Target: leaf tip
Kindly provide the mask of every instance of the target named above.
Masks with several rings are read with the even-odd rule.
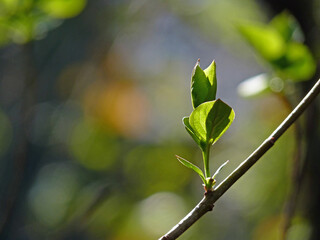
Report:
[[[196,63],[193,69],[192,74],[192,78],[195,76],[196,72],[199,72],[197,71],[202,70],[200,66],[200,58],[199,58]]]
[[[194,67],[195,70],[197,68],[195,67],[200,67],[200,58],[198,58]]]
[[[185,161],[187,161],[187,160],[177,155],[175,155],[176,159],[182,163]]]

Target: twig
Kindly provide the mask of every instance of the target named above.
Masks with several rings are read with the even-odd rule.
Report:
[[[232,185],[254,165],[274,144],[279,138],[298,118],[306,109],[319,93],[320,91],[320,78],[312,88],[309,92],[301,101],[298,105],[278,127],[256,150],[233,171],[223,182],[212,191],[206,193],[204,197],[194,209],[166,234],[158,240],[172,240],[176,239],[190,227],[194,223],[202,216],[213,208],[214,204]]]

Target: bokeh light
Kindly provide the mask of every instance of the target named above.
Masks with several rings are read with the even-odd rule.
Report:
[[[139,204],[138,211],[138,218],[143,229],[151,235],[155,237],[159,237],[162,233],[167,231],[177,223],[183,216],[186,210],[184,202],[182,198],[173,193],[165,192],[160,192],[151,196],[144,200]]]
[[[61,224],[67,215],[72,200],[78,188],[78,179],[77,172],[70,165],[54,163],[46,166],[42,168],[37,177],[36,182],[30,191],[29,196],[29,204],[32,212],[40,224],[51,228],[56,227]]]
[[[75,124],[70,141],[70,149],[75,158],[80,164],[89,169],[96,170],[105,170],[113,164],[117,157],[120,152],[121,147],[120,143],[118,143],[116,138],[111,134],[102,130],[102,129],[87,121],[83,121]]]

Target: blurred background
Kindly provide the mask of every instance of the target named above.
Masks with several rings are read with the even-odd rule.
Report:
[[[287,81],[286,90],[289,94],[289,102],[281,95],[282,85],[272,93],[253,98],[244,98],[238,95],[238,85],[245,80],[262,73],[278,74],[246,41],[237,28],[237,24],[251,22],[266,24],[277,14],[286,9],[296,18],[301,27],[300,39],[310,50],[316,64],[319,60],[319,47],[320,1],[315,1],[194,0],[158,1],[136,0],[0,0],[0,239],[62,239],[95,240],[156,239],[165,233],[192,209],[204,195],[201,180],[195,173],[181,165],[175,158],[175,153],[201,166],[201,152],[184,129],[181,119],[191,113],[190,86],[191,72],[198,58],[203,69],[216,59],[218,86],[217,96],[229,104],[236,111],[236,119],[224,137],[212,147],[211,162],[212,171],[227,160],[231,160],[217,177],[218,184],[271,133],[290,111],[290,104],[295,105],[312,85],[317,76],[315,70],[301,81]],[[268,153],[217,202],[213,211],[205,216],[183,235],[179,239],[216,240],[239,239],[275,240],[280,239],[284,219],[293,221],[287,230],[287,239],[319,239],[320,222],[319,98],[301,122],[300,139],[292,127]],[[285,212],[291,195],[296,195],[296,211],[290,219]],[[304,168],[295,168],[294,161],[298,144]],[[301,178],[293,177],[295,170]]]

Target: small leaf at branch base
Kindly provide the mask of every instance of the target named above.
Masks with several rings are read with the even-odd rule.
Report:
[[[177,155],[176,156],[176,157],[182,164],[188,168],[192,169],[193,170],[197,173],[198,173],[198,174],[204,183],[206,183],[206,180],[203,173],[201,169],[195,165],[191,163],[185,159]]]
[[[230,161],[228,160],[220,166],[216,171],[212,177],[212,179],[215,179],[216,175],[221,171],[224,166],[226,166],[226,164]]]

